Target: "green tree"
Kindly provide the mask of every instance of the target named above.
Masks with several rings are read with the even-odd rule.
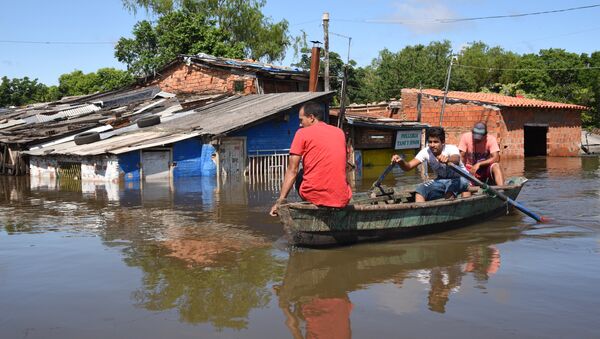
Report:
[[[133,78],[128,72],[111,68],[101,68],[96,72],[92,72],[86,74],[79,70],[76,70],[70,73],[62,74],[59,78],[59,83],[58,90],[62,96],[69,96],[84,95],[99,92],[105,92],[125,87],[133,82]]]
[[[445,81],[445,75],[450,60],[451,50],[451,45],[449,41],[433,42],[426,46],[422,45],[408,46],[396,53],[386,49],[379,52],[379,56],[372,61],[371,65],[356,71],[362,75],[356,79],[361,79],[359,84],[353,84],[354,90],[351,97],[354,101],[362,100],[371,101],[381,101],[399,97],[402,88],[423,86],[425,88],[443,88]]]
[[[115,49],[115,55],[118,60],[127,64],[129,72],[137,76],[150,76],[176,57],[181,54],[190,54],[205,53],[217,56],[236,58],[244,57],[244,45],[233,41],[231,36],[224,29],[215,27],[213,22],[200,14],[178,11],[166,14],[160,18],[155,27],[148,21],[137,22],[133,30],[134,39],[121,38],[118,42]]]
[[[461,50],[457,57],[456,67],[453,68],[450,87],[451,90],[456,90],[477,92],[485,89],[498,88],[498,84],[507,83],[511,83],[513,79],[504,69],[516,68],[519,57],[517,54],[505,51],[499,47],[491,47],[480,41],[474,42],[467,47]]]
[[[335,98],[335,102],[339,103],[339,97],[341,94],[341,90],[344,73],[344,66],[345,64],[338,53],[331,51],[330,50],[329,57],[330,90],[335,91],[338,93]],[[302,51],[299,62],[291,65],[306,71],[310,70],[312,60],[311,53],[311,49],[304,47]],[[348,83],[353,83],[355,80],[353,70],[356,64],[355,60],[350,60],[348,67]],[[322,77],[325,72],[325,66],[323,60],[321,60],[319,69],[319,73]],[[322,48],[320,55],[322,59],[324,55],[324,51]]]
[[[37,79],[32,80],[27,77],[10,79],[5,76],[1,78],[0,87],[0,107],[20,106],[37,102],[50,101],[56,100],[60,97],[56,90],[56,86],[49,87],[41,83],[38,83]]]
[[[264,15],[261,10],[267,2],[264,0],[139,0],[122,0],[125,7],[134,13],[139,7],[163,17],[179,10],[188,14],[195,14],[205,18],[210,23],[225,32],[231,34],[232,42],[244,46],[244,56],[269,62],[276,60],[282,60],[285,56],[285,51],[291,44],[293,40],[298,42],[298,40],[288,35],[288,23],[285,19],[274,23],[271,18]]]

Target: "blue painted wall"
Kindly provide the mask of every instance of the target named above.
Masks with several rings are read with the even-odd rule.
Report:
[[[187,140],[179,141],[173,145],[173,161],[177,164],[173,169],[173,175],[174,179],[187,177],[208,176],[212,176],[216,175],[216,165],[211,156],[216,152],[213,146],[209,144],[204,144],[200,138],[192,138]]]
[[[140,151],[133,151],[131,152],[125,153],[118,156],[118,160],[119,164],[120,172],[124,174],[124,181],[140,181],[140,168],[139,166],[141,162],[140,155]]]
[[[268,120],[262,123],[234,133],[229,136],[243,136],[247,137],[247,154],[252,155],[261,150],[276,150],[289,149],[294,136],[299,127],[299,108],[294,108],[284,113],[280,113],[275,119]],[[324,119],[325,123],[329,121],[328,110],[328,105],[326,105],[326,113]],[[284,115],[288,116],[284,120]]]
[[[216,152],[215,148],[209,144],[203,144],[202,148],[201,167],[201,176],[216,176],[217,172],[216,157],[212,157]]]
[[[298,107],[283,113],[279,113],[278,117],[246,129],[230,134],[230,136],[243,136],[247,138],[247,148],[248,156],[262,150],[278,150],[289,149],[295,133],[299,127]],[[173,169],[173,179],[203,176],[216,176],[217,167],[214,161],[213,155],[217,151],[211,144],[203,144],[201,138],[193,138],[173,143],[173,161],[177,164]],[[140,150],[119,155],[119,165],[126,181],[140,181]],[[329,122],[327,104],[324,121]]]

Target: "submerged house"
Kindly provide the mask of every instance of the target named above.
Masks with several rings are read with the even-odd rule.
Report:
[[[197,95],[221,93],[231,94],[260,94],[308,91],[309,73],[301,69],[267,64],[251,60],[242,60],[218,57],[201,53],[196,55],[181,55],[158,71],[153,77],[144,80],[144,86],[154,85],[158,86],[164,91],[180,94],[192,94]]]
[[[309,101],[319,101],[327,108],[333,92],[298,92],[294,93],[259,94],[222,98],[196,109],[147,115],[144,124],[137,123],[113,130],[95,130],[84,140],[78,140],[75,136],[33,147],[24,153],[29,155],[30,175],[40,177],[70,176],[76,179],[115,182],[122,181],[159,180],[198,176],[219,176],[225,179],[247,177],[262,180],[282,177],[287,161],[289,146],[296,131],[299,127],[298,111],[302,104]]]
[[[410,120],[418,120],[433,126],[443,125],[447,134],[447,142],[457,144],[462,133],[470,131],[476,122],[483,121],[487,123],[489,133],[494,134],[498,139],[502,156],[513,157],[522,157],[543,155],[554,156],[575,156],[579,154],[581,143],[581,112],[588,109],[584,106],[507,96],[493,93],[477,93],[452,91],[448,92],[444,114],[440,115],[444,96],[443,91],[435,89],[402,89],[401,112]]]
[[[0,174],[9,175],[27,175],[29,170],[27,158],[23,156],[23,151],[64,142],[73,139],[76,134],[87,131],[107,132],[134,123],[141,117],[160,111],[164,114],[183,109],[176,97],[170,93],[162,92],[157,86],[138,89],[128,89],[78,97],[68,97],[56,102],[35,104],[6,112],[0,120]]]
[[[350,140],[350,149],[355,167],[355,180],[363,176],[370,177],[376,177],[381,171],[380,167],[389,165],[392,154],[402,154],[408,159],[412,159],[422,147],[423,131],[429,125],[416,121],[409,121],[400,110],[401,105],[399,101],[391,100],[392,101],[373,104],[359,105],[353,104],[346,108],[344,123],[344,128]],[[339,114],[339,108],[331,108],[332,120],[337,121]]]

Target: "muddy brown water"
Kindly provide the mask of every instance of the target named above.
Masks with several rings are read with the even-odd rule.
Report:
[[[54,182],[24,178],[0,177],[0,338],[266,338],[312,337],[339,338],[405,337],[446,338],[484,337],[489,338],[599,338],[600,334],[600,164],[598,157],[568,158],[539,158],[503,162],[506,175],[524,175],[530,179],[518,199],[530,209],[553,220],[548,224],[536,224],[518,211],[462,229],[409,239],[323,250],[289,249],[277,220],[266,215],[277,194],[272,184],[250,185],[240,182],[217,183],[210,178],[127,185],[98,185],[74,182]],[[386,178],[386,184],[407,184],[419,181],[415,175],[397,173]],[[364,178],[355,189],[365,190],[376,178]]]

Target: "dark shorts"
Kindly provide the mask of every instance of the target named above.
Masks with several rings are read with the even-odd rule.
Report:
[[[303,179],[303,168],[299,169],[294,185],[295,188],[298,194],[302,200],[306,201],[306,200],[300,193],[300,189]]]
[[[491,183],[495,184],[495,180],[493,175],[492,168],[494,166],[498,163],[494,163],[489,166],[481,166],[475,174],[474,176],[481,181],[485,183]],[[472,165],[468,164],[464,165],[469,172],[472,166]]]
[[[446,179],[437,179],[426,182],[421,184],[417,186],[416,191],[418,193],[424,197],[426,201],[438,199],[445,197],[446,193],[451,193],[455,196],[467,190],[469,184],[467,180],[461,177],[462,178]]]

